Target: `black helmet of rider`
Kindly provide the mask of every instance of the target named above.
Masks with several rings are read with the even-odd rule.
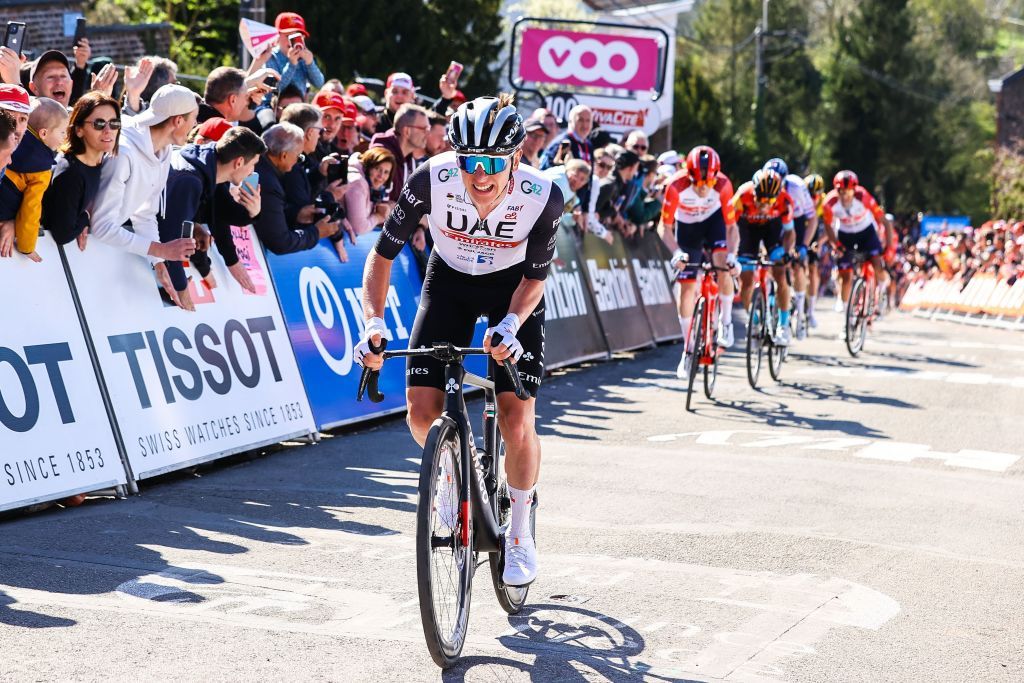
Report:
[[[809,190],[812,195],[818,195],[824,192],[825,186],[823,177],[819,174],[813,174],[806,176],[804,180]]]
[[[768,200],[776,198],[782,190],[782,176],[776,171],[772,169],[761,169],[754,173],[752,180],[755,196],[759,200]]]
[[[519,149],[525,137],[525,129],[522,118],[513,105],[511,96],[504,95],[500,97],[480,97],[459,106],[449,123],[448,132],[448,140],[453,150],[460,154],[476,154],[494,156],[509,156]]]

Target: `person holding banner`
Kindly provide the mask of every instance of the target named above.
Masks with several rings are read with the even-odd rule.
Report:
[[[490,324],[483,341],[495,363],[514,358],[531,399],[518,401],[511,382],[504,373],[495,373],[500,430],[506,444],[506,469],[512,506],[503,579],[506,585],[519,586],[530,584],[537,576],[537,553],[530,525],[530,511],[540,467],[540,444],[535,428],[535,401],[543,373],[544,282],[554,253],[557,231],[565,203],[561,191],[538,171],[520,163],[526,130],[509,94],[498,97],[482,97],[461,105],[452,118],[448,136],[453,151],[433,157],[409,177],[365,266],[363,290],[364,334],[353,352],[358,363],[373,370],[382,367],[382,356],[371,351],[388,332],[383,318],[393,262],[422,219],[426,216],[434,242],[420,305],[408,345],[414,348],[447,341],[460,346],[470,345],[477,318],[486,312]],[[444,398],[444,364],[429,357],[411,358],[407,366],[408,421],[414,438],[422,446],[433,421],[441,414]],[[450,192],[464,194],[466,202],[445,201]],[[500,333],[503,343],[491,347],[491,337]]]
[[[675,252],[671,262],[678,270],[677,280],[680,286],[678,302],[679,320],[683,335],[683,352],[676,374],[682,380],[689,376],[693,349],[686,349],[695,305],[699,271],[706,249],[711,251],[713,265],[720,267],[735,267],[738,238],[735,209],[732,204],[733,185],[721,170],[720,158],[715,150],[707,146],[696,146],[686,156],[686,167],[673,176],[666,188],[661,217],[662,240]],[[719,345],[727,348],[733,345],[732,307],[734,295],[733,277],[719,277],[719,303],[721,314]]]

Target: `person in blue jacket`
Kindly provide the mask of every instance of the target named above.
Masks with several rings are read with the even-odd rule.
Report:
[[[208,249],[210,233],[201,229],[200,224],[207,225],[230,272],[243,288],[255,293],[255,288],[237,254],[231,233],[230,225],[246,225],[258,216],[261,210],[261,195],[259,185],[243,182],[252,174],[266,147],[262,139],[247,127],[235,126],[225,131],[217,142],[202,144],[189,144],[174,152],[168,177],[163,212],[157,217],[161,241],[169,242],[182,237],[183,224],[187,221],[196,225],[194,235],[200,248],[195,254]],[[167,262],[168,272],[186,310],[194,310],[188,290],[188,279],[182,262]],[[232,186],[237,188],[235,196],[232,192]]]

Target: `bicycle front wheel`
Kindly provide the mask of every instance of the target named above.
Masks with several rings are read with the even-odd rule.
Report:
[[[746,361],[748,382],[752,388],[756,389],[762,362],[766,320],[766,307],[763,292],[758,288],[754,293],[748,313],[746,348]]]
[[[417,511],[416,546],[417,579],[421,620],[427,646],[433,660],[442,668],[448,668],[458,660],[466,638],[470,609],[472,581],[475,565],[471,519],[467,518],[460,500],[461,482],[462,439],[454,422],[442,416],[432,424],[425,443],[421,465]]]
[[[859,278],[853,284],[846,312],[845,331],[845,340],[847,348],[852,357],[856,357],[863,348],[866,336],[866,328],[868,309],[866,280]]]
[[[703,347],[705,343],[704,334],[705,323],[704,316],[707,302],[701,297],[697,302],[691,324],[690,338],[688,344],[688,351],[690,358],[690,365],[688,377],[688,385],[686,405],[686,411],[691,410],[691,402],[697,373],[704,350]]]

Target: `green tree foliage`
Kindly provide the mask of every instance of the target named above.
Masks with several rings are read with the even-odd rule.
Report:
[[[169,57],[176,62],[182,74],[204,75],[217,66],[236,64],[239,44],[238,31],[239,12],[237,0],[95,0],[87,9],[87,15],[93,23],[101,24],[118,23],[154,23],[171,22],[172,37]],[[185,82],[196,88],[196,83]]]
[[[700,4],[690,30],[678,44],[673,140],[679,150],[703,142],[717,146],[733,179],[743,179],[769,156],[782,156],[796,172],[817,171],[828,177],[839,168],[853,168],[890,210],[959,212],[980,220],[987,215],[993,163],[994,109],[985,81],[1006,68],[1006,32],[991,20],[995,0],[770,0],[765,55],[767,83],[764,100],[765,139],[757,145],[753,107],[755,44],[751,36],[761,17],[762,0],[707,0]]]
[[[993,169],[994,185],[992,196],[991,211],[993,219],[1020,220],[1024,213],[1024,147],[1018,146],[1013,149],[1000,150],[995,156],[995,161]]]
[[[490,70],[490,64],[501,58],[504,49],[499,0],[392,0],[387,2],[309,3],[298,8],[311,32],[310,45],[328,76],[348,82],[356,75],[384,78],[393,71],[407,71],[427,95],[436,96],[438,80],[452,59],[461,63],[465,68],[459,87],[469,96],[493,92],[497,84],[497,73]],[[268,19],[281,11],[296,11],[296,3],[282,0],[272,0],[267,7]]]

